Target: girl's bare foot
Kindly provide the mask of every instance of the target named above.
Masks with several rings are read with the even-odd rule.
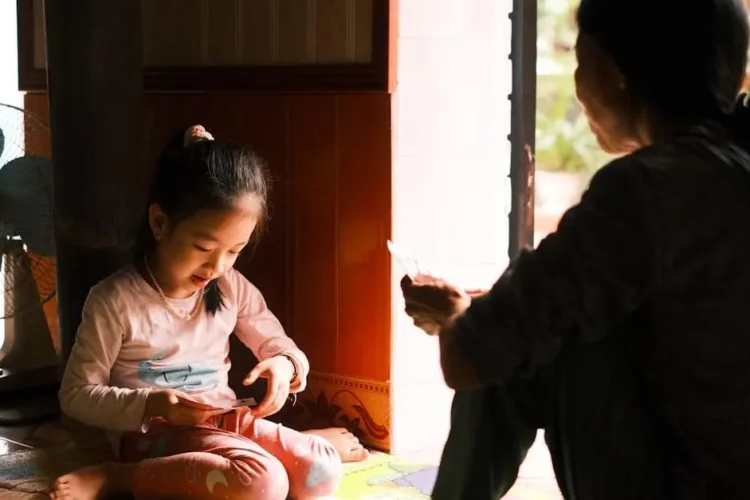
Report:
[[[98,466],[84,468],[60,477],[55,481],[49,497],[53,500],[97,500],[108,494],[129,492],[132,487],[133,465],[129,464],[106,463]]]
[[[344,428],[329,428],[325,429],[320,429],[305,431],[304,433],[318,436],[328,441],[336,449],[344,463],[353,462],[359,462],[365,460],[369,455],[368,450],[364,448],[357,437]]]

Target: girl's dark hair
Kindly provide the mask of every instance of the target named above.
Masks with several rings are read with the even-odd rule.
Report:
[[[741,0],[581,0],[577,16],[580,31],[596,40],[618,65],[639,104],[655,112],[663,119],[689,124],[708,119],[719,119],[729,123],[746,70],[749,32],[747,14]]]
[[[182,131],[171,140],[159,156],[147,206],[158,204],[167,216],[170,224],[174,227],[201,210],[216,210],[231,208],[239,197],[250,193],[257,197],[261,207],[260,220],[253,236],[257,237],[262,231],[267,221],[267,201],[269,189],[265,164],[254,152],[238,144],[209,140],[184,145],[185,131]],[[149,224],[148,209],[138,231],[134,255],[138,260],[155,249],[156,243]],[[213,315],[224,306],[223,295],[215,279],[207,285],[204,297],[206,310]]]

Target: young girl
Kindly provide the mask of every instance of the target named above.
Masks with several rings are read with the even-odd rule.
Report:
[[[195,126],[174,140],[161,155],[135,262],[95,286],[90,292],[59,395],[63,412],[86,424],[108,429],[121,462],[84,469],[58,478],[51,494],[52,499],[94,499],[108,493],[132,492],[136,498],[253,498],[271,500],[320,498],[333,494],[342,475],[341,460],[362,460],[367,454],[353,436],[338,428],[303,434],[263,419],[281,409],[290,394],[305,389],[308,361],[266,306],[261,293],[231,266],[265,218],[267,187],[263,164],[254,154],[236,145],[217,143],[203,127]],[[230,408],[236,396],[227,385],[229,336],[233,331],[260,361],[243,382],[248,386],[261,377],[268,380],[268,394],[256,408]]]

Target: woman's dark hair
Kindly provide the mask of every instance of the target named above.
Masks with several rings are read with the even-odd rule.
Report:
[[[657,113],[662,119],[688,123],[709,119],[722,119],[732,114],[746,68],[749,36],[747,14],[741,0],[581,0],[577,17],[580,31],[594,39],[616,62],[640,105]]]
[[[182,131],[171,140],[159,156],[147,206],[158,204],[167,216],[170,224],[174,227],[201,210],[218,210],[231,208],[239,197],[250,193],[256,196],[261,206],[260,220],[253,236],[258,236],[267,223],[267,201],[269,189],[265,164],[254,152],[238,144],[209,140],[184,145],[185,131]],[[156,243],[150,227],[147,211],[138,232],[134,255],[140,259],[155,249]],[[224,306],[223,295],[215,279],[207,285],[204,298],[206,310],[213,315]]]

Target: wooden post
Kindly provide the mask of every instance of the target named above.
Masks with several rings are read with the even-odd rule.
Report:
[[[63,367],[69,355],[81,318],[82,307],[91,286],[127,262],[130,258],[128,250],[144,207],[151,171],[143,162],[142,53],[140,0],[45,0],[45,20],[52,154],[54,163],[55,219],[58,315]]]
[[[509,255],[513,259],[522,249],[534,246],[535,139],[536,87],[537,0],[513,0],[512,23],[512,61],[513,87],[511,97],[511,167],[510,171],[511,187],[511,199]]]

